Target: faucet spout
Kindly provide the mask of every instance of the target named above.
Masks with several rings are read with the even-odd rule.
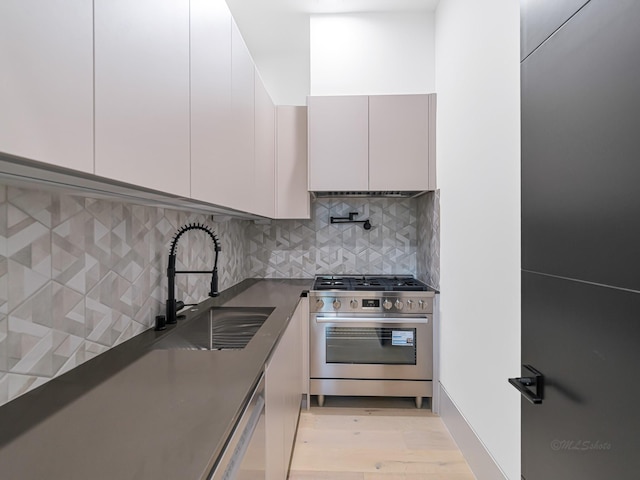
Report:
[[[218,262],[218,255],[221,250],[217,237],[208,225],[196,224],[185,225],[179,229],[175,235],[171,244],[167,268],[168,288],[168,297],[166,303],[166,324],[177,324],[177,317],[178,304],[182,304],[182,302],[178,302],[175,297],[175,280],[176,274],[211,274],[211,282],[209,296],[214,297],[218,295],[218,272],[217,268]],[[176,271],[176,251],[178,242],[181,236],[191,230],[201,230],[206,232],[210,237],[214,244],[215,257],[213,269],[210,271],[200,271],[194,270]]]

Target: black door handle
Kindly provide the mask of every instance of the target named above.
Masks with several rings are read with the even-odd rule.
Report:
[[[508,379],[509,383],[519,390],[526,399],[533,404],[541,404],[543,400],[544,386],[544,375],[530,365],[522,365],[522,367],[530,371],[534,376],[511,378]],[[535,388],[535,392],[529,389],[528,387]]]

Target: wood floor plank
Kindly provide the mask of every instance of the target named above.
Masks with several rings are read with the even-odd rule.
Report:
[[[398,474],[394,473],[390,474],[382,473],[365,473],[363,480],[475,480],[475,476],[471,473],[450,473],[444,474],[440,473],[432,474],[427,473],[413,474]]]
[[[332,471],[328,472],[316,471],[291,471],[287,480],[364,480],[364,473],[350,472],[340,472]]]
[[[301,414],[291,466],[290,480],[470,480],[475,479],[464,458],[439,417],[424,409],[406,408],[368,408],[337,405],[334,409],[313,407]]]

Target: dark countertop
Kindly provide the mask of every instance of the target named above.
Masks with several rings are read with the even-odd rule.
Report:
[[[0,408],[0,477],[16,479],[110,479],[204,479],[223,446],[263,369],[265,362],[285,329],[303,291],[310,288],[313,280],[259,280],[249,279],[201,304],[198,310],[203,311],[212,306],[241,306],[276,307],[273,312],[245,349],[231,351],[153,350],[153,343],[171,331],[159,332],[149,330],[5,405]],[[190,312],[183,323],[198,315]]]

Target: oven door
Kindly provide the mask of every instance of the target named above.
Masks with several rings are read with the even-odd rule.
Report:
[[[431,315],[393,317],[331,316],[324,314],[311,315],[310,348],[310,378],[358,379],[431,380],[433,370],[432,355],[433,333]]]

